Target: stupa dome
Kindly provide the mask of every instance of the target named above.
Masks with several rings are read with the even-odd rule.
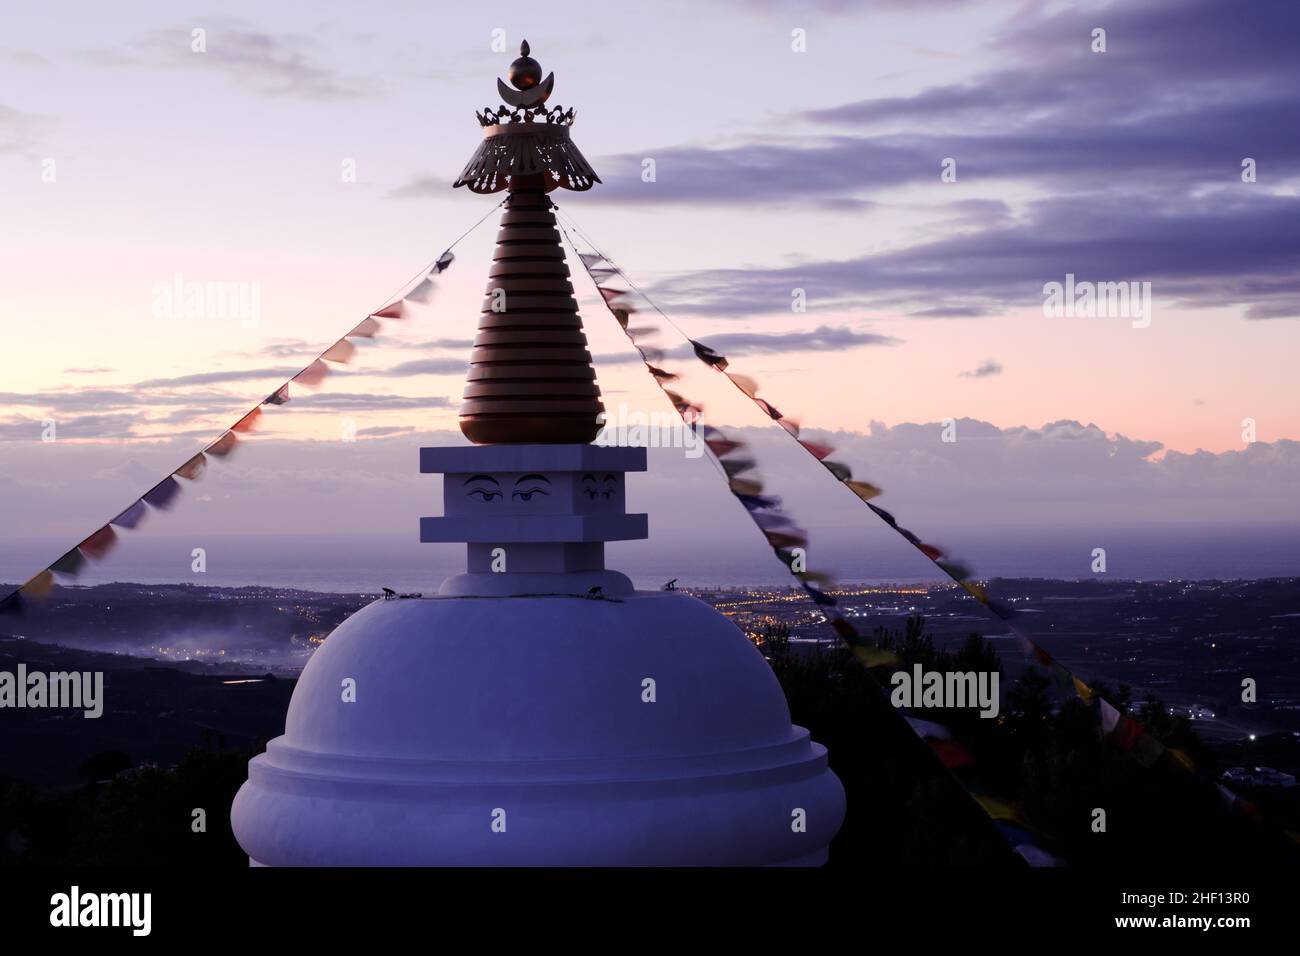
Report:
[[[376,602],[349,618],[326,641],[305,667],[288,713],[286,731],[253,764],[232,812],[236,835],[255,863],[274,865],[737,865],[821,862],[845,812],[842,787],[826,767],[826,752],[791,722],[782,692],[766,661],[731,622],[697,599],[674,592],[641,592],[617,601],[546,597],[409,599]],[[355,682],[355,702],[343,703],[340,689],[348,678]],[[796,811],[805,816],[805,829],[791,826]],[[646,701],[646,679],[653,680],[653,702]]]

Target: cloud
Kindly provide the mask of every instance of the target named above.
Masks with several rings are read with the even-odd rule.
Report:
[[[148,407],[169,407],[183,404],[192,407],[225,408],[236,402],[247,405],[249,400],[217,391],[188,392],[162,391],[137,391],[141,386],[121,386],[64,389],[26,393],[0,392],[0,406],[35,407],[55,412],[72,413],[108,409]]]
[[[1154,297],[1191,306],[1227,306],[1246,304],[1283,312],[1300,300],[1300,197],[1238,192],[1183,199],[1176,204],[1158,195],[1058,197],[1031,201],[1017,224],[922,242],[896,250],[848,259],[760,269],[708,269],[663,280],[651,290],[657,298],[702,315],[751,315],[781,311],[792,287],[803,287],[822,302],[841,308],[901,308],[927,302],[929,317],[969,315],[972,308],[1041,307],[1043,284],[1073,273],[1082,281],[1152,281]]]
[[[813,351],[838,351],[869,346],[883,346],[899,344],[900,340],[890,336],[842,327],[821,326],[813,330],[782,333],[737,332],[704,336],[701,340],[721,354],[756,354]]]
[[[467,365],[466,358],[436,358],[415,360],[399,364],[395,366],[369,373],[383,377],[406,377],[420,375],[433,375],[462,374],[466,371]]]
[[[70,368],[64,369],[64,374],[99,374],[110,373],[116,370],[111,368],[101,367],[96,368]]]
[[[863,330],[822,325],[812,330],[777,333],[749,332],[723,333],[700,336],[695,339],[727,357],[761,354],[781,354],[797,352],[843,351],[870,346],[889,346],[900,344],[901,340],[894,337]],[[640,363],[641,357],[630,349],[624,352],[595,355],[597,364],[615,365]],[[695,356],[690,344],[683,344],[664,351],[666,356],[678,359],[689,359]]]
[[[140,415],[120,413],[78,416],[54,420],[54,441],[65,439],[114,439],[131,437],[135,426],[143,420]],[[44,443],[45,421],[20,417],[15,421],[0,423],[0,441],[13,442],[29,441],[38,444]]]
[[[436,175],[419,175],[404,184],[389,191],[388,197],[396,199],[423,198],[431,197],[442,198],[458,195],[461,191],[452,189],[452,185],[458,177],[454,174],[440,176]]]
[[[323,101],[334,101],[364,97],[372,92],[369,82],[347,76],[326,64],[315,40],[302,34],[265,32],[236,20],[208,18],[201,23],[147,32],[121,49],[91,51],[89,55],[102,66],[202,70],[214,71],[260,94]],[[197,28],[206,30],[206,52],[192,51],[192,30]]]
[[[358,430],[357,435],[372,438],[377,438],[390,437],[413,433],[415,429],[411,426],[374,426]]]
[[[43,118],[0,103],[0,153],[29,154],[34,149],[37,134],[46,122]]]
[[[995,310],[985,306],[973,306],[951,305],[949,306],[940,306],[909,312],[908,316],[914,318],[970,318],[986,316],[993,314]]]
[[[779,136],[755,133],[724,145],[664,144],[596,158],[606,184],[583,201],[638,206],[746,209],[775,205],[855,211],[861,203],[887,200],[903,186],[927,187],[929,201],[946,219],[924,239],[880,253],[801,265],[751,269],[706,268],[662,281],[654,291],[705,315],[758,314],[780,310],[792,284],[810,288],[836,307],[898,310],[919,318],[972,318],[1041,303],[1041,286],[1070,272],[1089,281],[1152,281],[1155,297],[1182,307],[1242,307],[1248,320],[1300,317],[1300,201],[1293,187],[1300,164],[1300,88],[1294,81],[1294,35],[1300,31],[1300,6],[1289,0],[1262,0],[1246,18],[1233,0],[1156,0],[1142,5],[1092,4],[1061,10],[1023,5],[987,46],[988,59],[997,66],[958,82],[932,86],[910,96],[865,99],[787,117]],[[977,188],[1013,187],[1022,198],[1013,203],[966,195],[967,184]],[[1103,21],[1110,37],[1108,53],[1092,53],[1090,30]],[[940,160],[957,160],[957,184],[940,182]],[[1246,156],[1258,162],[1258,183],[1241,181],[1241,162]],[[656,159],[656,182],[640,180],[644,157]],[[914,188],[907,202],[923,201]]]
[[[1300,441],[1257,443],[1226,452],[1164,453],[1161,442],[1108,433],[1094,425],[1066,419],[1035,426],[1004,427],[964,417],[955,422],[956,442],[945,442],[942,422],[874,424],[869,432],[807,433],[836,447],[834,458],[885,490],[878,503],[921,537],[942,547],[970,541],[998,542],[1012,526],[1069,527],[1105,547],[1104,530],[1161,522],[1173,527],[1254,522],[1295,528],[1294,489],[1300,482]],[[189,493],[157,529],[163,535],[280,535],[322,533],[322,516],[329,516],[330,548],[343,554],[356,534],[376,532],[411,540],[414,517],[428,513],[432,478],[419,474],[413,450],[421,445],[464,445],[465,439],[454,430],[384,433],[382,424],[355,443],[258,438],[227,460],[214,461],[193,493],[212,497],[211,507],[198,505]],[[34,560],[45,560],[92,530],[192,454],[197,444],[216,437],[208,433],[128,446],[100,443],[22,441],[6,448],[0,519],[9,537],[47,539]],[[714,469],[676,449],[655,449],[649,472],[629,480],[630,510],[650,512],[654,534],[649,544],[637,543],[634,561],[680,553],[680,547],[717,548],[723,561],[763,550]],[[912,559],[907,547],[881,531],[880,523],[777,427],[736,428],[720,423],[728,435],[746,441],[769,491],[786,499],[792,514],[813,531],[815,550],[838,540],[857,562],[878,551],[897,567]],[[957,553],[988,574],[978,548]],[[130,574],[114,563],[112,574]]]
[[[411,396],[365,393],[340,393],[322,392],[310,395],[296,396],[292,399],[293,404],[311,409],[318,408],[333,410],[396,410],[442,408],[450,406],[450,400],[444,396]]]
[[[1295,514],[1286,487],[1300,480],[1300,441],[1259,442],[1219,453],[1166,451],[1161,441],[1132,438],[1073,420],[1059,420],[1039,426],[1001,427],[973,418],[955,420],[955,441],[946,442],[944,422],[873,424],[868,434],[849,432],[824,433],[826,440],[837,447],[835,458],[852,466],[855,475],[883,487],[882,507],[900,506],[896,514],[919,533],[951,521],[965,525],[1050,520],[1066,524],[1092,520],[1209,522],[1241,519],[1268,521]],[[744,430],[760,460],[775,463],[767,472],[785,478],[798,472],[783,462],[785,440],[771,429]]]
[[[972,370],[960,373],[960,377],[975,378],[981,378],[1000,375],[1003,371],[1003,366],[995,360],[988,359]]]
[[[303,367],[290,367],[264,368],[255,369],[211,371],[174,377],[149,379],[136,383],[134,387],[140,389],[172,388],[198,385],[248,381],[262,379],[276,379],[283,381],[291,378],[301,372]],[[342,370],[331,367],[331,374],[339,374]]]
[[[388,347],[412,350],[460,350],[473,348],[474,342],[473,338],[439,338],[430,340],[406,342],[394,341],[386,341],[385,345]]]

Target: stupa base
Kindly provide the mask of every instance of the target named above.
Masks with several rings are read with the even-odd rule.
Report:
[[[498,782],[470,782],[491,772],[482,765],[388,766],[389,761],[325,760],[289,750],[277,741],[250,765],[250,780],[239,793],[231,815],[253,865],[453,867],[736,866],[819,866],[827,860],[827,845],[842,819],[844,795],[838,780],[826,769],[824,748],[809,742],[804,731],[792,727],[792,741],[757,754],[714,755],[714,766],[740,762],[770,766],[733,773],[707,773],[698,761],[674,761],[678,777],[664,760],[627,761],[600,771],[595,761],[572,761],[577,767],[554,768],[551,761],[514,768]],[[427,784],[420,777],[464,777],[464,782]],[[794,827],[794,812],[801,812],[803,824]]]
[[[826,750],[791,722],[780,688],[767,663],[736,626],[693,597],[674,592],[637,592],[615,600],[520,596],[496,599],[430,598],[374,602],[345,621],[313,655],[295,688],[285,734],[254,759],[230,813],[236,838],[253,862],[273,866],[728,866],[819,865],[845,814],[844,790],[827,765]]]

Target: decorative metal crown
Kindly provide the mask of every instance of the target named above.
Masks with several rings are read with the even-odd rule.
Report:
[[[542,176],[547,191],[560,187],[582,192],[601,181],[571,139],[568,131],[575,119],[575,109],[545,105],[554,88],[554,73],[549,74],[543,81],[541,65],[529,55],[530,49],[526,39],[521,45],[519,58],[511,64],[508,73],[511,86],[497,79],[498,92],[505,105],[476,111],[476,117],[484,131],[484,139],[454,184],[467,186],[475,193],[492,193],[508,188],[517,178]]]

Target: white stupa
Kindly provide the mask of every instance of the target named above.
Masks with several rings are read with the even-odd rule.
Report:
[[[735,625],[695,598],[673,591],[636,592],[626,575],[604,567],[604,541],[647,538],[647,516],[625,513],[625,472],[646,470],[645,449],[593,446],[601,404],[547,191],[559,185],[582,190],[598,180],[544,101],[552,88],[524,46],[501,96],[516,109],[486,123],[486,140],[459,181],[482,193],[510,189],[469,374],[461,426],[475,446],[421,449],[421,472],[443,474],[444,516],[421,519],[422,542],[467,542],[467,571],[444,581],[437,595],[375,601],[339,626],[309,660],[292,697],[284,733],[253,761],[231,811],[235,835],[254,865],[820,865],[845,813],[843,788],[827,767],[826,751],[792,722],[780,687],[765,659]]]

